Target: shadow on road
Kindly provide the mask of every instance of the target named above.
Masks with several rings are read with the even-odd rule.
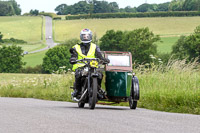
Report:
[[[114,107],[110,106],[104,106],[106,107],[100,106],[101,107],[97,106],[96,106],[94,110],[131,110],[127,107],[120,107],[112,106]],[[86,105],[87,106],[83,108],[79,108],[78,105],[76,106],[71,107],[73,106],[61,106],[58,108],[64,108],[68,109],[66,108],[71,109],[80,109],[81,110],[85,109],[90,110],[88,106]]]

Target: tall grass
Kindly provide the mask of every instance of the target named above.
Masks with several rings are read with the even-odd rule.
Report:
[[[142,65],[135,69],[134,70],[139,80],[140,86],[140,99],[138,102],[138,107],[162,111],[183,113],[200,114],[200,70],[198,62],[185,63],[185,61],[180,61],[176,60],[174,61],[170,61],[167,66],[159,65],[155,65],[155,63],[148,65]],[[71,73],[68,73],[63,75],[57,74],[50,75],[24,74],[0,74],[0,97],[27,97],[45,99],[52,100],[67,101],[71,101],[70,96],[71,91],[69,88],[73,85],[74,77]],[[128,103],[121,103],[117,105],[128,106]]]
[[[38,75],[34,74],[28,75],[24,75],[19,78],[19,79],[16,77],[11,78],[6,76],[10,76],[5,74],[3,74],[5,75],[0,75],[3,76],[8,79],[6,81],[2,79],[0,86],[0,97],[11,97],[36,98],[50,100],[66,101],[70,101],[70,95],[71,91],[69,88],[71,87],[69,86],[73,84],[73,76],[70,74],[59,75],[55,74],[51,75]]]
[[[186,64],[185,61],[181,61],[175,60],[177,61],[170,61],[167,66],[154,66],[148,69],[144,69],[143,66],[135,70],[139,79],[140,82],[141,98],[139,102],[139,107],[157,110],[164,111],[185,113],[200,114],[200,72],[198,67],[199,67],[197,62]]]

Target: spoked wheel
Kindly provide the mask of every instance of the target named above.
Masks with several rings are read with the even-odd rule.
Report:
[[[92,82],[91,89],[92,92],[88,92],[92,94],[89,95],[89,107],[90,109],[94,109],[96,104],[97,98],[97,86],[98,86],[97,82],[97,78],[92,78]]]
[[[130,92],[129,103],[130,109],[136,109],[137,105],[137,100],[139,100],[139,82],[137,78],[138,77],[133,77],[132,81],[131,94]]]
[[[85,102],[78,102],[78,107],[80,108],[84,108]]]

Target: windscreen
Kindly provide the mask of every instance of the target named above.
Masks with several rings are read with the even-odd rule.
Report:
[[[120,66],[127,67],[125,66],[129,67],[130,65],[130,57],[126,55],[108,55],[108,59],[110,60],[110,64],[109,62],[108,66]]]

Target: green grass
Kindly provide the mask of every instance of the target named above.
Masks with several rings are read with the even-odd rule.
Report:
[[[30,52],[33,51],[41,49],[47,47],[47,45],[39,43],[37,44],[28,44],[20,45],[16,45],[22,47],[23,50],[26,51]]]
[[[71,101],[70,96],[71,90],[69,89],[72,84],[73,78],[72,76],[68,74],[62,75],[49,75],[39,74],[41,75],[35,74],[0,74],[0,97],[15,97],[32,98],[36,98],[49,100],[66,101]]]
[[[91,29],[92,30],[94,34],[96,34],[98,38],[100,38],[107,32],[105,31],[113,29],[116,30],[121,30],[125,31],[126,30],[128,31],[140,28],[147,27],[155,34],[157,35],[161,35],[161,37],[170,37],[182,35],[187,35],[193,32],[195,28],[199,25],[200,19],[200,17],[163,17],[157,18],[127,18],[121,19],[123,18],[117,19],[96,19],[78,20],[58,21],[54,21],[54,37],[56,41],[63,41],[74,38],[79,38],[79,34],[82,29],[87,28]]]
[[[179,38],[180,37],[162,37],[161,40],[161,42],[158,42],[156,43],[158,47],[157,46],[157,51],[160,53],[170,53],[172,50],[172,46],[176,43]]]
[[[23,61],[27,63],[26,66],[30,66],[33,67],[37,65],[42,64],[43,60],[43,56],[44,57],[46,52],[47,52],[47,50],[45,51],[40,52],[32,54],[28,54],[24,56]]]
[[[198,65],[195,63],[185,64],[185,61],[171,61],[167,67],[159,66],[152,66],[152,68],[148,68],[144,69],[144,66],[138,67],[140,68],[133,70],[135,71],[140,83],[140,99],[138,103],[138,107],[162,111],[183,113],[200,114],[200,73],[199,69],[195,69]],[[52,100],[63,101],[71,101],[70,96],[71,90],[69,89],[73,84],[74,79],[74,75],[68,73],[63,75],[51,74],[47,75],[41,74],[0,74],[0,97],[26,97]],[[128,106],[128,103],[120,103],[119,105]]]
[[[41,38],[42,34],[41,36],[42,18],[40,17],[32,17],[18,16],[14,16],[12,17],[0,17],[0,32],[4,35],[3,38],[3,39],[7,38],[11,38],[12,37],[17,39],[21,39],[26,41],[29,42],[40,42]]]

